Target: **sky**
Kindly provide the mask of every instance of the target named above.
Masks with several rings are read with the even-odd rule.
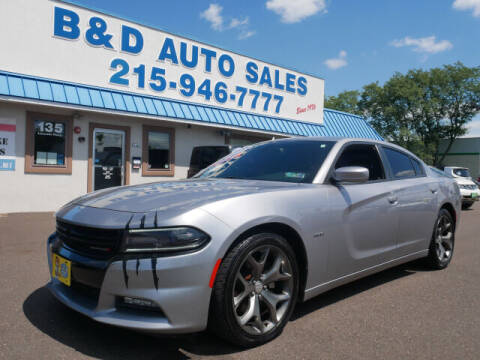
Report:
[[[325,80],[325,95],[330,96],[345,90],[361,89],[364,85],[377,81],[381,83],[387,80],[396,72],[405,72],[413,68],[427,69],[460,61],[469,66],[480,66],[480,0],[245,0],[241,1],[227,0],[220,1],[202,0],[74,0],[75,3],[142,23],[239,53],[320,77]],[[470,123],[468,136],[480,136],[480,114]]]

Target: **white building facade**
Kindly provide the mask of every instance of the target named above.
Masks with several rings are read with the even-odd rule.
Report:
[[[4,34],[0,66],[0,212],[53,211],[73,198],[106,187],[185,178],[188,170],[192,147],[204,145],[241,145],[276,138],[292,136],[342,136],[380,139],[379,135],[360,117],[323,109],[324,81],[320,78],[275,65],[113,16],[65,2],[50,0],[17,0],[0,3],[0,33]]]

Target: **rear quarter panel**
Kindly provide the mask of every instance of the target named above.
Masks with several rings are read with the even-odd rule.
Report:
[[[438,184],[439,188],[437,197],[438,203],[438,210],[443,206],[448,203],[454,207],[456,219],[456,227],[458,228],[460,222],[461,214],[461,197],[460,190],[456,181],[452,178],[447,176],[443,176],[436,173],[432,170],[428,168],[427,175],[434,181]]]

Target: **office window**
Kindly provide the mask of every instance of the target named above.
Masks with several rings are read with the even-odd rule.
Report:
[[[174,129],[152,126],[143,126],[143,147],[142,176],[174,176],[174,147],[175,143],[174,134]]]
[[[26,138],[25,172],[30,173],[46,173],[71,174],[72,138],[72,117],[38,113],[27,113]]]

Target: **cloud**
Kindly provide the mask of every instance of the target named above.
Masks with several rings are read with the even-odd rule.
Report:
[[[406,36],[405,38],[398,40],[391,41],[391,45],[395,47],[413,47],[413,51],[421,53],[427,53],[432,54],[445,51],[450,49],[454,46],[450,41],[446,40],[442,40],[436,41],[436,37],[432,36],[421,38],[413,38]]]
[[[299,22],[319,12],[326,12],[326,0],[268,0],[266,3],[266,7],[270,10],[281,16],[281,21],[285,23],[294,23]]]
[[[476,17],[480,17],[480,0],[455,0],[452,6],[454,9],[462,11],[471,10],[473,10],[473,16]]]
[[[239,34],[238,38],[239,40],[243,40],[248,38],[254,35],[255,35],[256,32],[252,30],[248,31],[243,31]]]
[[[330,69],[335,70],[345,66],[347,66],[348,63],[346,59],[347,54],[346,51],[342,50],[339,54],[337,58],[332,58],[328,59],[323,63]]]
[[[205,11],[201,12],[200,17],[206,20],[211,23],[211,27],[215,30],[218,31],[222,31],[223,29],[223,17],[221,13],[222,13],[223,7],[217,4],[211,3],[207,9]]]
[[[242,19],[234,18],[233,17],[229,25],[229,28],[232,28],[243,27],[249,24],[249,19],[250,18],[246,17]]]
[[[231,18],[230,22],[225,21],[223,14],[222,16],[223,7],[215,3],[211,3],[208,8],[200,13],[200,17],[204,19],[210,23],[211,28],[217,31],[221,31],[235,29],[239,32],[238,37],[239,40],[243,40],[253,36],[256,32],[248,29],[249,21],[249,17],[239,18]],[[226,22],[229,25],[225,25]]]

